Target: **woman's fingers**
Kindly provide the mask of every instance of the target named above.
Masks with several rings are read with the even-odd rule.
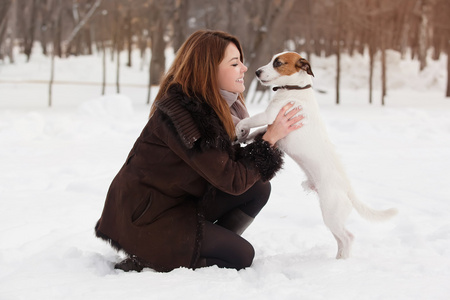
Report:
[[[304,115],[298,115],[293,117],[288,120],[289,124],[290,127],[297,126],[298,129],[298,126],[303,126],[303,123],[300,122],[304,119]]]
[[[296,106],[298,107],[293,108],[286,113],[285,114],[286,117],[290,126],[296,125],[297,122],[300,122],[303,118],[304,120],[304,115],[300,113],[302,109],[302,107],[300,106]],[[302,124],[297,124],[298,125],[301,127]]]
[[[304,117],[300,112],[302,108],[299,106],[294,108],[294,102],[290,102],[281,108],[276,118],[272,124],[268,126],[267,133],[263,136],[263,140],[264,139],[272,144],[274,144],[279,140],[283,138],[288,134],[293,131],[298,129],[304,125],[300,122]]]

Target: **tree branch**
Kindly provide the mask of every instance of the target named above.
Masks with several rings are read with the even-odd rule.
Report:
[[[80,30],[87,22],[101,3],[102,0],[97,0],[80,22],[77,25],[73,30],[69,36],[66,41],[62,42],[65,47],[73,40]]]

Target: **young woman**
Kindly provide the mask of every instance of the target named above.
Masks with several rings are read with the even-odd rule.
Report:
[[[276,142],[292,131],[301,127],[299,109],[288,105],[282,109],[274,123],[251,143],[244,147],[232,144],[235,138],[235,125],[239,120],[248,116],[243,100],[245,66],[240,42],[234,37],[221,31],[197,31],[188,38],[178,52],[170,69],[163,79],[157,96],[151,110],[150,119],[132,148],[123,166],[112,182],[107,195],[103,212],[95,228],[96,236],[108,241],[115,249],[125,251],[129,257],[115,265],[116,269],[141,271],[145,266],[160,271],[169,271],[178,267],[196,268],[214,265],[221,267],[240,269],[250,266],[254,257],[254,250],[250,243],[240,236],[267,202],[270,192],[270,180],[282,166],[282,154],[275,146]]]

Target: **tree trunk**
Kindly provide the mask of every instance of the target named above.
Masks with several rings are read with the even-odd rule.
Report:
[[[6,26],[7,23],[6,18],[9,13],[9,10],[12,3],[12,0],[3,0],[0,4],[0,28],[1,30],[2,26]]]
[[[116,55],[117,56],[116,61],[116,92],[120,94],[120,85],[119,81],[120,75],[120,53],[122,45],[122,33],[123,19],[119,11],[119,1],[117,0],[114,3],[114,10],[115,20],[114,24],[115,28],[114,37],[114,41],[112,49],[113,54],[112,56]]]
[[[51,31],[52,21],[52,15],[54,8],[55,4],[48,4],[46,0],[45,2],[41,2],[39,10],[40,12],[41,23],[39,32],[40,32],[40,41],[43,55],[47,56],[49,53],[49,48],[48,50],[49,45],[54,41],[50,40],[52,39]]]
[[[385,97],[387,93],[386,73],[386,68],[387,70],[386,63],[386,52],[384,39],[382,36],[381,41],[382,39],[381,46],[382,44],[381,55],[381,61],[382,71],[381,73],[382,89],[381,103],[384,107],[385,103]]]
[[[340,104],[340,78],[341,72],[340,73],[341,62],[340,64],[341,57],[340,50],[340,46],[337,47],[336,56],[337,57],[336,64],[336,104]],[[339,44],[339,41],[338,42]]]
[[[151,66],[151,62],[150,62],[148,70],[148,76],[149,74],[148,80],[148,84],[147,99],[146,103],[149,104],[150,104],[151,100],[151,96],[152,80],[152,74],[151,76],[152,71]],[[153,54],[154,53],[150,54],[153,55]]]
[[[150,67],[149,74],[150,74],[148,91],[147,100],[147,104],[150,104],[151,98],[151,90],[152,86],[158,86],[161,78],[165,71],[165,56],[164,52],[166,47],[166,44],[163,37],[165,28],[164,27],[164,22],[162,18],[161,18],[156,21],[155,28],[151,33],[151,54]]]
[[[96,0],[96,1],[89,10],[84,16],[78,23],[75,28],[74,28],[65,42],[65,45],[68,47],[71,43],[74,38],[78,36],[78,34],[92,16],[97,8],[100,6],[102,0]],[[78,37],[77,40],[81,42],[81,37]],[[81,53],[81,51],[77,51],[77,53]]]
[[[52,51],[60,58],[62,58],[63,54],[62,37],[62,31],[63,19],[60,12],[59,14],[58,12],[56,22],[53,23],[53,28],[56,27],[53,39],[54,39],[53,47]]]
[[[101,45],[102,49],[102,86],[102,95],[105,95],[106,87],[106,53],[105,44],[103,40]]]
[[[6,23],[8,23],[8,16],[7,16],[1,21],[0,22],[0,60],[2,60],[4,59],[4,55],[2,49],[3,49],[2,46],[4,39],[5,41],[6,31]]]
[[[419,54],[420,68],[421,72],[427,65],[427,62],[426,62],[428,46],[430,38],[429,36],[430,28],[429,23],[431,8],[431,4],[429,0],[421,0],[421,20],[419,30]]]
[[[373,76],[374,62],[375,50],[372,44],[369,47],[369,103],[372,104],[373,102]]]
[[[336,5],[338,5],[337,10],[337,31],[336,38],[337,42],[336,51],[336,55],[337,59],[336,64],[336,104],[340,104],[340,90],[341,60],[341,50],[342,28],[342,17],[341,10],[342,5],[341,1],[342,0],[338,1]]]
[[[10,14],[10,12],[11,0],[6,1],[2,2],[4,3],[0,3],[0,60],[2,60],[4,55],[2,51],[2,46],[4,39],[5,41],[6,33],[6,29],[9,22],[8,18]]]
[[[308,25],[309,23],[308,29],[306,32],[306,42],[305,40],[306,45],[305,52],[306,50],[307,60],[311,63],[312,56],[311,55],[314,51],[312,42],[314,39],[314,23],[315,19],[313,15],[312,5],[313,6],[314,5],[312,0],[307,0],[306,2],[306,6],[305,10],[307,11]]]
[[[48,106],[50,107],[52,106],[53,98],[52,100],[53,95],[52,91],[54,78],[55,68],[55,55],[57,54],[61,55],[61,31],[62,15],[61,17],[62,7],[61,0],[60,0],[53,3],[54,7],[53,9],[55,12],[55,19],[51,19],[51,24],[52,44],[51,62],[51,66],[50,70],[51,70],[49,82],[49,93]]]
[[[101,40],[102,54],[102,95],[105,95],[106,87],[106,58],[105,39],[105,34],[102,32]],[[105,18],[106,18],[105,14],[103,14],[100,21],[102,30],[105,28]]]
[[[91,55],[93,54],[92,45],[92,31],[90,26],[86,25],[83,31],[84,37],[85,45],[84,49],[83,54],[87,55]]]
[[[385,97],[387,92],[386,73],[386,48],[388,40],[388,36],[384,33],[388,29],[386,25],[386,18],[384,14],[380,14],[378,17],[379,22],[378,25],[378,41],[380,45],[381,57],[381,86],[382,84],[381,91],[381,103],[384,107],[385,103]],[[379,7],[382,8],[382,7],[384,3],[378,2]]]
[[[6,38],[3,44],[4,50],[7,56],[9,57],[10,63],[15,63],[13,50],[14,44],[14,43],[17,33],[17,11],[18,3],[17,1],[13,1],[11,6],[10,9],[10,18],[8,18],[8,22],[6,26],[8,27],[8,29],[6,33]]]
[[[131,14],[131,10],[130,5],[132,4],[128,4],[126,15],[124,22],[125,26],[125,38],[127,42],[127,46],[128,60],[126,65],[129,67],[133,66],[132,65],[132,25],[131,21],[132,19]]]
[[[369,14],[368,19],[368,23],[367,38],[366,42],[368,46],[369,56],[369,104],[373,104],[373,76],[375,56],[377,49],[376,44],[377,46],[377,34],[378,30],[377,29],[376,20],[374,16]],[[366,5],[370,3],[370,0],[367,1]]]
[[[53,48],[51,58],[51,70],[49,84],[49,93],[48,106],[51,107],[52,105],[52,89],[54,78],[54,69],[55,62],[54,64],[55,58],[55,52]]]
[[[447,88],[446,97],[450,97],[450,46],[448,42],[447,43]]]
[[[120,91],[120,47],[118,43],[117,47],[117,51],[116,56],[117,54],[116,63],[116,91],[119,95]]]
[[[35,26],[38,2],[38,0],[33,0],[30,13],[31,19],[28,24],[27,33],[26,35],[27,37],[25,41],[25,47],[24,52],[27,58],[27,62],[29,62],[31,54],[34,41]]]
[[[295,3],[295,0],[286,0],[284,1],[276,1],[279,5],[270,2],[261,14],[247,16],[253,19],[259,17],[263,19],[262,23],[252,24],[253,31],[251,33],[254,37],[252,38],[251,43],[246,43],[246,40],[242,39],[241,38],[242,46],[246,52],[245,61],[247,68],[248,66],[247,75],[248,80],[245,80],[245,90],[244,94],[247,94],[256,70],[258,68],[264,64],[266,64],[268,59],[275,53],[274,50],[281,50],[279,49],[275,49],[276,45],[280,45],[280,34],[269,35],[268,30],[273,29],[275,32],[282,29],[288,15]],[[254,6],[254,2],[249,2],[248,6]],[[244,9],[250,10],[253,7],[245,7]]]
[[[175,1],[175,16],[173,24],[174,28],[173,39],[172,45],[175,52],[179,49],[187,37],[187,33],[188,29],[186,25],[188,20],[188,16],[189,6],[190,0],[185,0],[183,1]]]

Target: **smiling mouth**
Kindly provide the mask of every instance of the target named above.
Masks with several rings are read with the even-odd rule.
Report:
[[[264,83],[269,83],[270,81],[271,80],[266,80],[258,79],[262,82],[260,83],[266,84]]]
[[[274,81],[278,79],[280,76],[279,76],[275,78],[271,78],[270,80],[264,80],[260,78],[258,78],[262,84],[269,84]]]

